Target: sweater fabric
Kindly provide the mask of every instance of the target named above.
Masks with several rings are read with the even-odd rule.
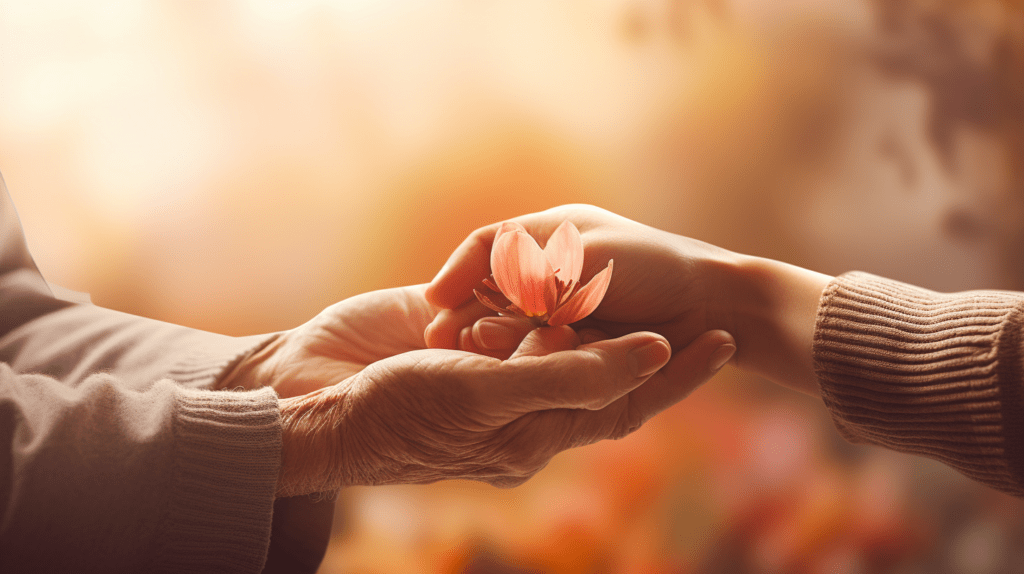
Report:
[[[246,392],[209,390],[229,368],[268,342],[273,335],[236,338],[196,330],[55,297],[30,257],[15,209],[0,177],[0,572],[260,572],[269,548],[281,447],[281,425],[276,393],[269,388]]]
[[[817,314],[813,351],[822,396],[840,433],[851,442],[874,444],[939,460],[971,478],[1018,497],[1024,496],[1024,409],[1021,404],[1024,369],[1024,293],[997,291],[972,291],[957,293],[939,293],[861,272],[851,272],[833,279],[823,292]]]

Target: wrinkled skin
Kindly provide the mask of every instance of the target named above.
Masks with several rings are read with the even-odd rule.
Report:
[[[648,332],[583,344],[569,327],[531,330],[507,361],[458,350],[426,349],[421,330],[434,318],[433,308],[425,301],[423,285],[364,294],[329,309],[330,320],[316,319],[291,335],[302,342],[286,356],[317,353],[274,370],[307,384],[330,368],[339,373],[374,360],[373,344],[382,349],[380,342],[360,341],[355,333],[366,332],[361,322],[375,316],[373,338],[395,328],[387,349],[407,351],[372,363],[342,382],[281,403],[287,436],[297,437],[294,450],[286,447],[284,467],[296,470],[282,475],[282,494],[336,489],[344,486],[431,482],[451,478],[476,479],[507,488],[527,480],[561,450],[629,434],[652,416],[680,399],[681,386],[669,384],[664,372],[652,375],[669,360],[671,350],[663,338]],[[698,384],[712,375],[705,358],[729,336],[718,333],[686,353],[695,364],[690,375]],[[629,351],[649,345],[636,366]],[[351,316],[337,313],[351,308]],[[353,352],[339,356],[348,347]]]
[[[315,442],[298,449],[300,476],[283,476],[283,483],[304,492],[353,485],[425,483],[454,478],[481,480],[500,487],[518,486],[542,468],[561,450],[627,435],[656,413],[674,402],[674,389],[665,389],[663,375],[638,389],[671,355],[662,338],[644,333],[582,345],[572,329],[565,327],[533,330],[507,362],[465,352],[428,350],[408,353],[377,363],[344,383],[303,397],[294,408],[285,408],[285,426],[304,439],[313,435]],[[640,377],[632,371],[628,350],[652,343]],[[318,432],[324,424],[339,432]]]
[[[431,482],[452,477],[482,480],[498,486],[514,486],[531,477],[559,451],[609,438],[621,438],[676,401],[713,374],[706,361],[711,352],[732,339],[725,333],[711,333],[703,343],[681,351],[680,372],[658,372],[672,354],[665,339],[653,333],[635,333],[616,339],[590,336],[591,343],[581,344],[576,332],[566,326],[525,332],[514,354],[504,360],[459,350],[426,349],[423,331],[436,318],[436,310],[425,298],[426,285],[371,292],[335,304],[301,327],[284,333],[239,369],[233,383],[272,384],[282,395],[282,414],[286,431],[280,496],[326,491],[353,485]],[[638,364],[629,351],[646,346]],[[687,377],[691,384],[670,383],[669,378]]]
[[[561,450],[629,434],[654,415],[675,403],[716,373],[709,356],[733,339],[725,332],[710,332],[677,352],[670,369],[660,370],[673,354],[666,340],[657,334],[641,332],[614,339],[591,331],[582,345],[576,332],[568,327],[522,330],[514,347],[498,358],[459,350],[427,349],[423,334],[438,312],[425,298],[426,285],[364,293],[331,306],[307,324],[280,334],[260,351],[242,362],[224,382],[224,386],[273,386],[280,395],[283,429],[282,467],[278,495],[282,497],[336,490],[345,486],[432,482],[444,479],[476,479],[504,488],[519,485],[546,465]],[[289,554],[303,555],[302,541],[291,537]],[[301,512],[288,518],[300,523]],[[309,519],[323,519],[312,510]]]
[[[345,380],[377,360],[407,351],[423,347],[423,326],[435,316],[435,311],[413,287],[365,294],[350,298],[331,306],[302,326],[279,334],[264,348],[241,363],[219,383],[220,388],[273,386],[281,397],[293,397]],[[315,572],[327,548],[335,505],[331,497],[298,496],[290,498],[279,498],[275,504],[273,532],[265,572]]]
[[[413,286],[365,293],[346,299],[327,308],[311,320],[295,329],[279,333],[274,340],[236,369],[232,376],[221,383],[223,387],[239,385],[249,388],[272,386],[281,398],[299,396],[345,380],[377,361],[406,352],[425,348],[423,330],[436,315],[437,310],[426,301],[423,295],[424,286]]]

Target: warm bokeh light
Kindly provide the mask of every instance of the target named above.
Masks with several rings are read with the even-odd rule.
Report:
[[[478,225],[564,203],[591,202],[649,224],[749,253],[779,258],[829,273],[860,269],[942,290],[989,287],[1024,290],[1024,8],[1017,0],[535,0],[472,2],[452,0],[128,1],[0,0],[0,164],[40,267],[50,281],[90,294],[96,304],[235,336],[290,328],[339,299],[372,289],[429,280],[461,239]],[[821,404],[729,371],[628,439],[565,453],[525,486],[509,491],[463,482],[343,491],[333,540],[322,573],[963,572],[983,574],[1024,570],[1024,506],[929,461],[849,444],[839,438]]]

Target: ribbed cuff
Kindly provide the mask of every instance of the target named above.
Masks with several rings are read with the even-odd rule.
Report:
[[[940,460],[972,478],[1018,496],[1024,495],[1024,450],[1022,446],[1022,364],[1021,331],[1024,326],[1024,294],[986,290],[943,294],[855,271],[836,278],[824,290],[818,311],[813,353],[822,396],[840,433],[852,442],[869,443]]]
[[[172,495],[161,538],[164,543],[154,564],[154,570],[161,572],[259,572],[266,558],[270,537],[273,507],[281,457],[281,426],[276,393],[268,388],[250,392],[210,391],[192,390],[178,387],[179,398],[173,422],[175,447]]]

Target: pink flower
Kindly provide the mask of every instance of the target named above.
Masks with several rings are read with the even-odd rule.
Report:
[[[570,221],[565,221],[555,230],[543,250],[521,224],[505,221],[496,233],[491,252],[491,277],[482,282],[492,293],[473,292],[481,303],[502,315],[518,315],[539,324],[554,326],[566,325],[583,319],[596,309],[605,295],[612,273],[612,261],[586,285],[581,287],[580,280],[584,257],[582,240],[578,230]]]

